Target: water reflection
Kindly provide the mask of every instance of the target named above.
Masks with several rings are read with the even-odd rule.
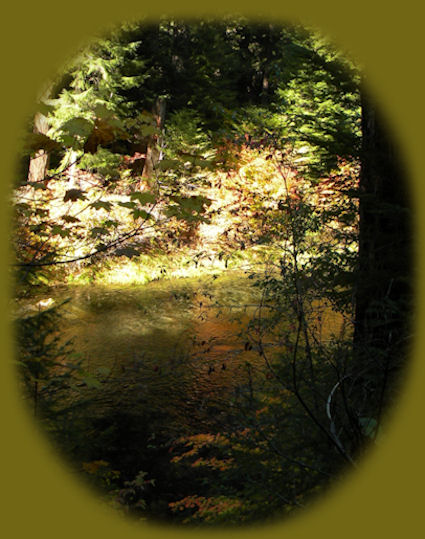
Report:
[[[68,296],[72,300],[67,304],[63,339],[73,338],[75,351],[85,358],[85,367],[94,372],[100,367],[110,370],[98,407],[130,408],[134,411],[148,407],[150,411],[166,417],[164,428],[176,429],[177,423],[182,432],[198,431],[201,425],[211,428],[213,423],[222,421],[222,414],[228,412],[228,402],[238,394],[238,386],[248,384],[247,361],[261,369],[261,360],[254,350],[244,349],[244,332],[258,298],[258,291],[248,284],[246,278],[228,276],[216,279],[160,281],[139,287],[125,288],[114,288],[98,286],[74,287],[62,292],[57,300]]]

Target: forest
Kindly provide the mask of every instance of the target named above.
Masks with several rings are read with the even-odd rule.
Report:
[[[27,409],[68,465],[113,510],[134,519],[183,526],[238,526],[271,522],[301,510],[325,493],[342,474],[358,467],[365,452],[382,442],[391,408],[400,391],[411,339],[410,316],[413,304],[411,207],[403,165],[360,70],[316,30],[302,26],[250,21],[241,16],[187,21],[171,18],[123,24],[92,42],[45,85],[23,132],[10,202],[13,206],[14,293],[13,310],[17,380]]]

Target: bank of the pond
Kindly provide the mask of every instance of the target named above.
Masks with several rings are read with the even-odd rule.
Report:
[[[216,248],[195,247],[185,246],[168,253],[161,250],[153,250],[147,253],[140,253],[137,257],[129,258],[124,256],[104,259],[87,265],[77,263],[66,275],[66,279],[69,284],[83,285],[88,284],[97,284],[111,286],[133,286],[144,285],[154,281],[170,279],[174,281],[182,279],[196,280],[226,274],[241,274],[245,271],[251,271],[256,268],[261,271],[265,264],[277,263],[281,255],[281,247],[278,243],[274,245],[252,245],[246,248],[222,251]]]

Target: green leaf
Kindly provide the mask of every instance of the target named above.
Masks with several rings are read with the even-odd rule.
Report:
[[[91,121],[80,117],[76,117],[78,118],[73,118],[65,122],[61,127],[61,131],[65,134],[67,134],[73,137],[78,136],[85,138],[91,133],[94,127],[94,123]]]
[[[64,202],[71,201],[75,201],[79,199],[84,201],[86,197],[84,195],[82,190],[78,189],[71,189],[66,191],[64,198]]]
[[[33,154],[40,150],[45,150],[46,152],[50,152],[53,150],[58,150],[62,147],[58,142],[52,139],[46,135],[41,133],[29,133],[26,137],[24,148],[25,153]]]
[[[92,207],[97,210],[102,209],[108,211],[111,209],[112,205],[110,202],[104,201],[98,201],[91,204],[89,205]]]
[[[119,222],[114,220],[107,220],[102,223],[104,227],[109,228],[115,228],[119,226]]]
[[[93,237],[97,237],[103,235],[108,234],[108,232],[107,228],[99,227],[94,227],[90,232],[91,236]]]
[[[131,202],[129,201],[127,202],[118,202],[118,205],[124,207],[131,209],[136,209],[137,206],[135,202]]]
[[[134,219],[141,218],[145,219],[145,220],[150,218],[151,216],[149,213],[142,209],[135,209],[132,214]]]
[[[106,107],[106,105],[98,103],[95,107],[94,109],[94,113],[96,117],[104,120],[109,120],[109,122],[116,119],[114,113]]]
[[[167,217],[173,217],[182,218],[182,210],[180,207],[176,206],[168,206],[164,211],[164,215]]]
[[[61,135],[60,138],[61,141],[64,146],[68,148],[78,148],[79,146],[75,139],[70,135]]]
[[[51,233],[54,237],[54,235],[59,235],[62,237],[66,237],[70,235],[70,231],[66,229],[65,229],[59,225],[54,225],[53,227],[52,225]]]
[[[210,205],[211,201],[207,198],[202,196],[196,196],[186,197],[175,196],[171,197],[171,201],[172,200],[186,210],[190,210],[198,212],[202,211],[203,207],[206,205]]]
[[[44,183],[40,182],[28,182],[28,185],[35,189],[36,190],[47,190],[48,188]]]
[[[47,226],[47,224],[46,222],[42,222],[37,224],[31,225],[29,226],[29,230],[36,233],[42,230],[45,230]]]
[[[155,203],[156,199],[155,195],[152,193],[148,191],[144,192],[134,192],[130,195],[130,199],[133,200],[138,200],[142,205],[147,204]]]
[[[151,136],[155,134],[159,134],[160,132],[160,130],[156,127],[152,125],[145,125],[140,128],[141,135],[144,136]]]
[[[74,223],[81,222],[79,219],[73,216],[68,215],[64,215],[60,218],[64,221],[68,223]]]

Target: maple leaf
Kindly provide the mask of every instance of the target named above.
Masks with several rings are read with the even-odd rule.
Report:
[[[69,189],[71,190],[67,190],[64,196],[64,202],[71,201],[75,201],[79,199],[83,200],[87,197],[85,197],[83,191],[79,189]]]

